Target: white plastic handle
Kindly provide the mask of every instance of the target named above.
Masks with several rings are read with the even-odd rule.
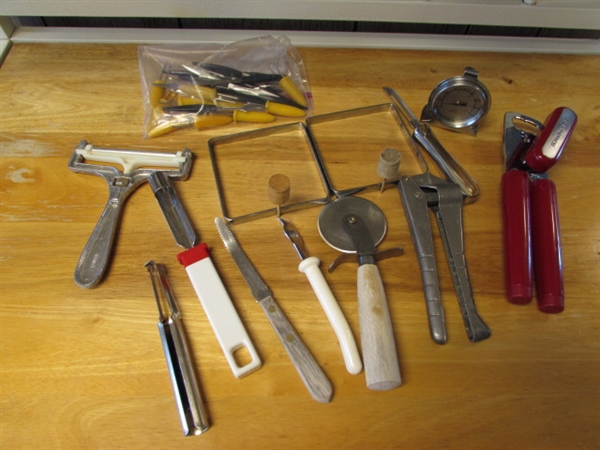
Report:
[[[208,256],[192,264],[186,266],[186,270],[221,347],[235,377],[240,378],[253,372],[261,367],[262,363],[238,315],[214,265]],[[245,347],[251,357],[251,361],[243,367],[239,366],[234,356],[235,352]]]
[[[306,275],[334,330],[338,339],[346,366],[348,372],[352,374],[359,374],[362,370],[362,364],[359,352],[353,335],[348,323],[319,267],[320,261],[317,257],[312,256],[307,258],[301,262],[298,268],[298,270]]]
[[[167,153],[105,149],[101,148],[97,148],[89,143],[84,149],[76,149],[77,154],[83,156],[86,160],[98,162],[102,162],[118,164],[123,167],[123,173],[128,174],[141,167],[150,167],[154,166],[161,167],[179,168],[188,158],[180,151],[175,154]]]

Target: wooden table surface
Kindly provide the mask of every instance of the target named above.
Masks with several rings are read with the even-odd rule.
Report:
[[[437,137],[481,185],[479,201],[464,207],[464,236],[472,286],[478,311],[493,331],[490,339],[475,344],[467,340],[436,226],[435,241],[449,340],[443,347],[429,338],[419,267],[396,189],[366,195],[385,211],[389,229],[380,249],[401,245],[406,255],[379,262],[388,298],[403,378],[402,387],[381,393],[367,389],[364,374],[347,374],[335,336],[305,276],[297,271],[298,258],[273,217],[232,225],[233,231],[334,386],[332,403],[318,404],[309,395],[263,313],[219,239],[212,221],[222,215],[207,148],[208,138],[250,129],[248,125],[204,131],[182,130],[154,140],[142,140],[143,113],[136,45],[15,44],[0,71],[1,107],[1,445],[2,449],[296,448],[351,449],[417,448],[480,449],[532,449],[599,448],[600,440],[599,230],[600,64],[599,56],[300,48],[312,88],[316,115],[388,102],[382,86],[394,87],[418,115],[435,84],[473,65],[493,95],[493,105],[476,138],[436,129]],[[101,147],[175,151],[188,147],[196,154],[190,180],[175,185],[197,230],[212,249],[212,258],[263,361],[262,369],[240,380],[233,377],[185,272],[176,260],[177,248],[149,187],[142,186],[128,198],[108,275],[96,289],[82,289],[73,282],[74,267],[108,197],[103,179],[71,172],[66,163],[78,142],[84,140]],[[503,168],[501,147],[504,112],[517,111],[542,121],[557,106],[570,106],[580,119],[565,154],[549,174],[557,186],[563,249],[566,308],[560,315],[539,313],[534,302],[521,307],[507,303],[504,290],[500,184]],[[156,325],[157,313],[145,263],[151,259],[164,264],[179,302],[212,427],[200,436],[183,438]],[[355,264],[346,264],[325,275],[357,339],[359,335]],[[287,214],[302,234],[310,253],[320,258],[324,269],[338,254],[321,240],[315,223],[321,206]],[[266,194],[259,180],[247,187],[245,202],[260,202]],[[359,160],[359,148],[348,152],[348,162]],[[364,165],[349,165],[349,174],[365,171]]]

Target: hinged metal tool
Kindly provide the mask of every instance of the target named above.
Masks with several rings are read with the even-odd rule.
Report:
[[[555,109],[543,124],[530,117],[513,112],[506,112],[504,123],[503,148],[506,171],[502,177],[503,218],[506,286],[508,299],[511,303],[520,304],[530,303],[533,295],[533,276],[535,271],[535,278],[538,308],[545,313],[560,313],[564,308],[564,290],[560,232],[556,191],[555,184],[547,178],[546,172],[557,162],[568,142],[577,122],[577,115],[569,108],[561,107]]]
[[[384,88],[396,106],[403,124],[409,131],[408,142],[418,155],[416,143],[420,144],[437,164],[449,181],[440,178],[431,174],[428,169],[422,174],[411,176],[401,176],[398,184],[398,188],[419,262],[424,289],[431,337],[438,345],[448,342],[433,243],[433,236],[429,218],[429,208],[435,214],[466,331],[469,340],[475,342],[488,338],[492,333],[477,313],[473,297],[467,266],[464,247],[462,213],[463,203],[473,202],[479,194],[479,187],[462,166],[458,164],[436,139],[428,125],[420,122],[396,92],[389,88]]]
[[[469,340],[475,342],[488,338],[492,333],[477,313],[473,297],[466,261],[463,237],[462,216],[463,195],[460,188],[457,184],[443,180],[429,173],[419,175],[401,177],[398,187],[418,258],[424,287],[431,337],[437,344],[444,344],[447,340],[446,329],[435,256],[432,231],[429,218],[429,208],[434,212],[438,224],[449,267],[451,272],[462,317]]]

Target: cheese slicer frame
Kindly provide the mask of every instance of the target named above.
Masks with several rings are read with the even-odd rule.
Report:
[[[330,196],[329,186],[325,178],[316,149],[306,126],[299,122],[270,127],[212,138],[208,142],[209,153],[212,165],[223,216],[226,221],[239,223],[278,214],[278,208],[281,213],[298,210],[317,205],[322,205],[328,203]],[[285,204],[278,207],[272,207],[236,215],[228,202],[225,194],[226,186],[222,174],[223,167],[219,162],[219,145],[248,142],[252,140],[273,137],[294,132],[300,134],[302,143],[314,163],[316,172],[323,189],[323,196]],[[274,160],[278,159],[276,155],[277,150],[266,145],[261,150],[272,153]],[[264,179],[264,185],[266,190],[268,179]],[[224,148],[223,153],[227,152]],[[294,191],[294,185],[291,190]]]

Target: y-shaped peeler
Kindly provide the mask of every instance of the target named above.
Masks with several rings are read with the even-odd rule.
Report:
[[[447,340],[444,315],[436,266],[431,225],[430,225],[428,208],[431,208],[437,220],[442,240],[467,334],[470,341],[475,342],[488,338],[492,333],[477,313],[473,297],[466,261],[463,237],[462,216],[463,194],[459,185],[439,178],[427,172],[419,175],[401,177],[398,187],[413,240],[418,256],[425,293],[431,338],[438,344],[444,344]]]
[[[103,212],[78,261],[74,276],[75,281],[80,287],[91,288],[97,285],[102,279],[105,273],[125,200],[135,189],[149,178],[152,173],[163,170],[168,177],[184,180],[188,178],[192,163],[192,152],[188,149],[174,153],[102,148],[95,147],[85,141],[81,141],[72,154],[68,163],[68,167],[75,172],[93,174],[105,178],[109,188],[109,198]],[[94,162],[107,163],[106,165],[93,164]],[[122,171],[113,165],[121,165]]]

